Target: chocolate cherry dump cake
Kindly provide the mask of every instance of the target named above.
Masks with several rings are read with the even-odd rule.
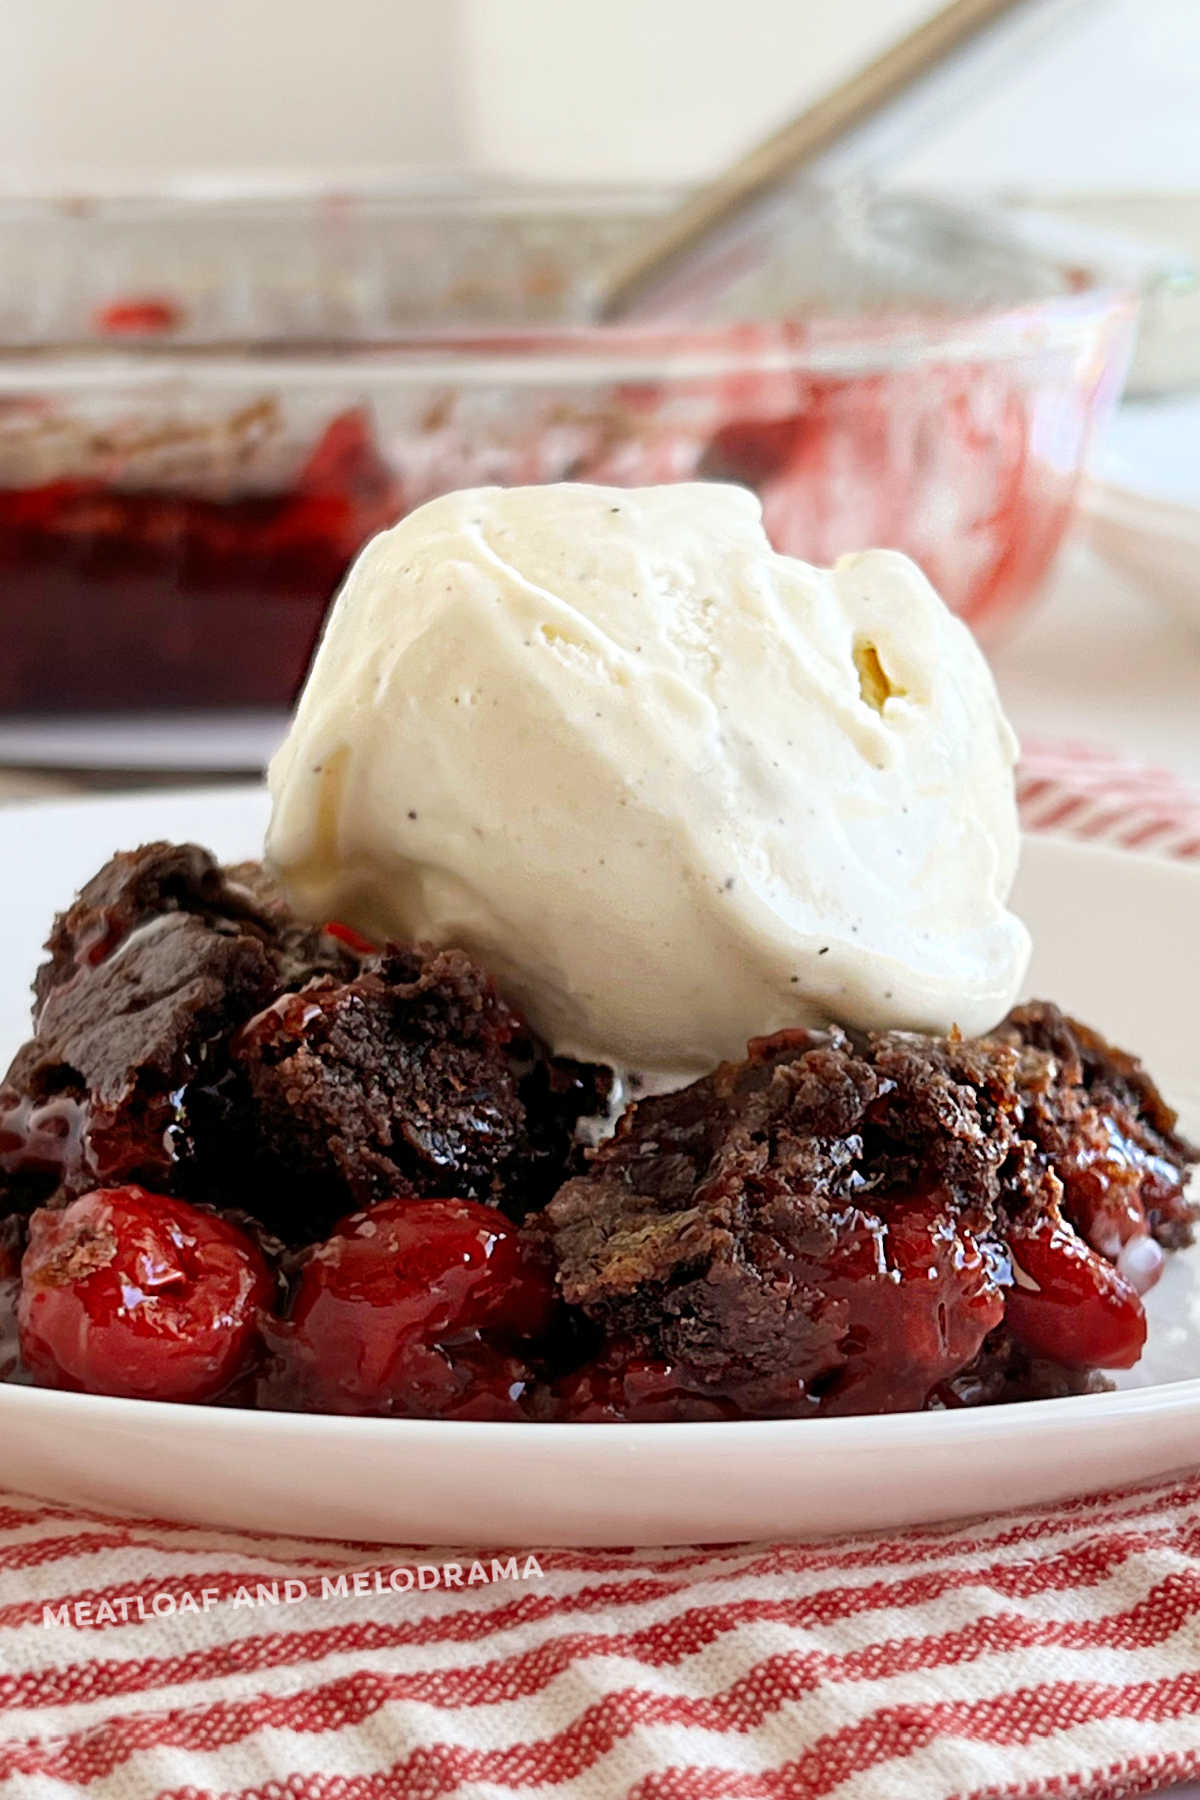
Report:
[[[1138,1361],[1146,1334],[1142,1295],[1194,1226],[1187,1182],[1195,1154],[1142,1066],[1048,1003],[1019,1006],[1030,936],[1008,905],[1018,856],[1013,739],[981,651],[911,562],[880,550],[816,570],[772,551],[752,495],[718,484],[636,490],[570,486],[466,491],[429,503],[367,546],[339,595],[271,780],[266,864],[223,869],[199,847],[159,842],[113,858],[55,923],[35,986],[34,1030],[0,1087],[0,1371],[67,1389],[272,1408],[502,1421],[713,1420],[950,1408],[1081,1392]]]
[[[48,1386],[164,1399],[442,1418],[667,1421],[952,1407],[1083,1391],[1139,1358],[1146,1330],[1140,1292],[1193,1227],[1185,1186],[1194,1154],[1144,1069],[1048,1004],[1019,1007],[988,1037],[795,1028],[751,1042],[747,1055],[678,1090],[632,1103],[598,1144],[612,1072],[552,1057],[483,971],[463,952],[394,944],[378,951],[347,927],[301,925],[257,866],[223,870],[199,847],[159,844],[113,858],[55,924],[36,984],[35,1028],[0,1088],[3,1279],[19,1328],[21,1365],[6,1372]]]

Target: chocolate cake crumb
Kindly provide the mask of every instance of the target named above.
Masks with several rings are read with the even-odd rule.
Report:
[[[170,1189],[180,1148],[178,1136],[186,1090],[211,1068],[229,1034],[281,991],[321,970],[349,971],[355,960],[319,932],[296,925],[260,873],[223,872],[207,852],[193,845],[152,844],[112,858],[54,923],[47,946],[49,957],[35,977],[35,1035],[20,1049],[0,1087],[0,1203],[19,1208],[69,1199],[98,1184],[130,1181]]]
[[[235,1037],[230,1054],[239,1094],[235,1109],[245,1129],[241,1147],[268,1218],[286,1236],[313,1235],[344,1214],[385,1199],[409,1195],[476,1198],[521,1210],[522,1191],[554,1152],[532,1125],[523,1093],[523,1021],[499,999],[492,982],[461,951],[391,947],[348,982],[322,978],[266,1008]],[[550,1190],[564,1171],[561,1141]]]

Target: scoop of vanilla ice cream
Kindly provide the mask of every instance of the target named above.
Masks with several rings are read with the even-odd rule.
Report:
[[[772,551],[750,492],[698,482],[629,491],[574,484],[455,492],[427,504],[365,547],[336,602],[286,742],[272,764],[269,860],[305,917],[344,920],[370,935],[462,946],[476,956],[556,1052],[636,1071],[655,1086],[684,1081],[743,1051],[748,1037],[801,1023],[983,1031],[1012,1004],[1028,959],[1028,933],[1006,905],[1019,853],[1012,770],[1016,747],[981,652],[914,564],[894,551],[864,551],[825,571]]]

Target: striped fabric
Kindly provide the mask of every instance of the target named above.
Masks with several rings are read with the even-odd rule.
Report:
[[[1120,848],[1186,859],[1200,858],[1200,793],[1173,774],[1083,744],[1025,742],[1018,780],[1018,792],[1023,824],[1027,831],[1057,831]]]
[[[411,1550],[234,1534],[90,1515],[10,1495],[0,1499],[0,1800],[495,1800],[535,1794],[558,1800],[1007,1800],[1119,1800],[1200,1774],[1200,1476],[987,1521],[802,1545],[747,1545],[648,1552]],[[1031,745],[1021,773],[1026,823],[1171,855],[1200,856],[1200,800],[1171,778],[1083,748]]]

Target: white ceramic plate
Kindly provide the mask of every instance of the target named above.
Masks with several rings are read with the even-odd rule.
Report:
[[[0,1485],[61,1500],[229,1527],[396,1542],[504,1544],[663,1544],[862,1530],[1010,1508],[1148,1478],[1200,1460],[1200,1248],[1175,1258],[1151,1300],[1151,1342],[1143,1362],[1113,1394],[955,1413],[783,1422],[626,1426],[526,1426],[373,1420],[191,1408],[0,1387]],[[1195,1022],[1200,1015],[1200,966],[1195,951],[1200,875],[1185,867],[1042,839],[1028,843],[1018,901],[1038,944],[1029,989],[1055,998],[1143,1055],[1194,1130],[1200,1125],[1200,1074],[1195,1065]],[[112,850],[156,837],[195,838],[229,859],[253,854],[261,840],[265,804],[257,792],[224,792],[18,808],[1,814],[8,868],[0,925],[0,1060],[26,1032],[27,987],[50,916]]]

